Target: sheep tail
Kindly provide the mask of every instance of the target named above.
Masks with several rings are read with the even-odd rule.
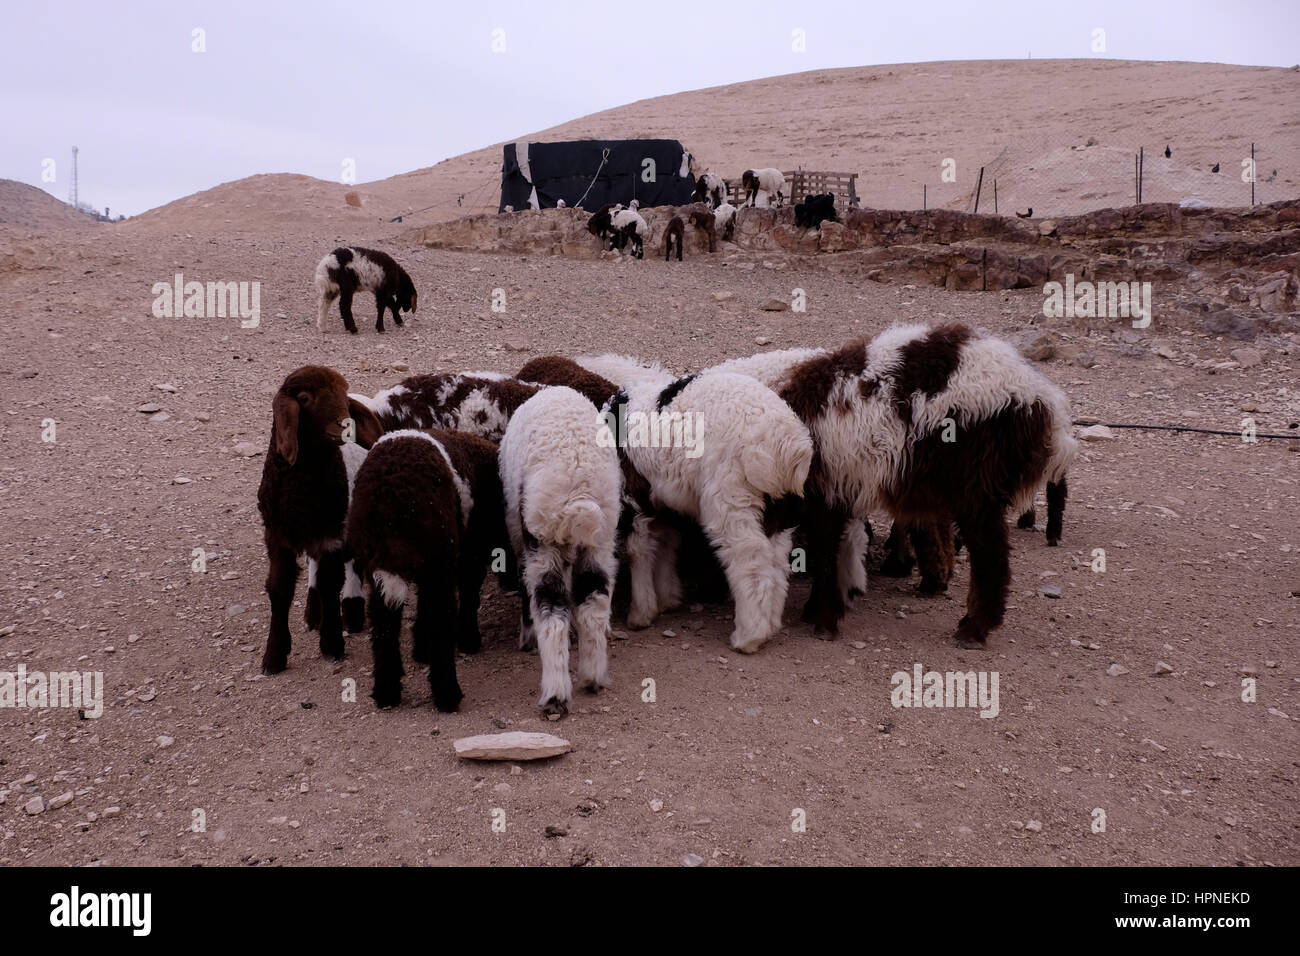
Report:
[[[589,495],[579,494],[567,500],[555,517],[553,528],[553,537],[557,544],[571,544],[581,546],[592,546],[596,544],[604,526],[604,514],[598,502]]]

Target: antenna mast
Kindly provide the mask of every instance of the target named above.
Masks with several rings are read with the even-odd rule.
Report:
[[[70,202],[73,207],[77,209],[78,203],[78,176],[77,165],[78,147],[74,145],[72,148],[72,171],[70,191]]]

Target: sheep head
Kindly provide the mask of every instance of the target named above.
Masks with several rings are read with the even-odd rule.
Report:
[[[345,427],[352,416],[346,381],[335,369],[319,366],[304,366],[290,373],[273,399],[273,424],[276,451],[291,465],[296,463],[301,439],[318,445],[322,438],[336,444],[343,444]]]
[[[412,280],[405,270],[400,270],[396,300],[400,311],[414,313],[417,308],[417,292]]]

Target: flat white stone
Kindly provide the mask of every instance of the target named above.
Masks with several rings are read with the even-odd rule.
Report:
[[[573,748],[569,741],[550,734],[535,732],[510,731],[505,733],[479,735],[455,740],[454,745],[457,755],[465,759],[484,760],[528,760],[549,758],[569,752]]]

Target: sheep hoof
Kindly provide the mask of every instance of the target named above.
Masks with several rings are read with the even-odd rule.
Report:
[[[345,650],[343,640],[341,636],[331,639],[322,638],[320,642],[320,652],[322,657],[336,661],[342,661],[345,656]]]
[[[632,630],[641,630],[650,626],[654,619],[653,615],[648,616],[640,613],[629,613],[627,620],[627,627]]]
[[[271,676],[280,673],[287,669],[287,658],[282,656],[272,657],[268,656],[263,659],[261,670],[262,675]]]
[[[948,586],[947,582],[942,581],[935,575],[926,574],[921,577],[918,587],[918,593],[922,595],[931,596],[936,596],[947,591]]]
[[[969,622],[968,617],[963,617],[954,635],[954,640],[959,647],[965,649],[985,649],[986,634],[981,634],[979,630]]]
[[[320,624],[322,613],[319,594],[315,587],[308,588],[304,609],[304,622],[309,631],[316,631]]]
[[[434,691],[434,703],[437,710],[444,713],[451,713],[457,711],[464,695],[458,686],[452,690]]]
[[[816,639],[829,642],[837,640],[838,636],[838,632],[837,628],[829,628],[823,625],[816,625],[813,634]]]
[[[879,575],[901,578],[910,577],[914,564],[911,560],[902,559],[891,553],[882,562],[878,570]]]
[[[741,643],[734,635],[730,642],[731,649],[739,653],[748,654],[754,654],[763,646],[766,640],[762,638],[752,639]]]
[[[342,605],[342,615],[345,627],[348,633],[358,633],[364,630],[365,618],[365,598],[361,597],[343,598]]]
[[[847,593],[847,599],[851,600],[856,598],[865,596],[865,589],[855,586],[850,588]]]
[[[375,687],[371,696],[379,709],[389,709],[399,706],[401,698],[401,687],[399,682],[393,686]]]
[[[548,717],[552,716],[563,717],[568,714],[568,706],[567,702],[553,696],[542,705],[542,711]]]
[[[1017,522],[1017,528],[1027,530],[1033,530],[1035,526],[1036,516],[1035,511],[1032,509],[1023,513],[1019,518]]]
[[[461,652],[467,654],[476,654],[480,652],[482,648],[482,642],[481,635],[477,632],[468,632],[461,635],[458,640],[457,645]]]
[[[1047,545],[1050,547],[1055,547],[1059,546],[1060,539],[1059,536],[1047,536]]]

